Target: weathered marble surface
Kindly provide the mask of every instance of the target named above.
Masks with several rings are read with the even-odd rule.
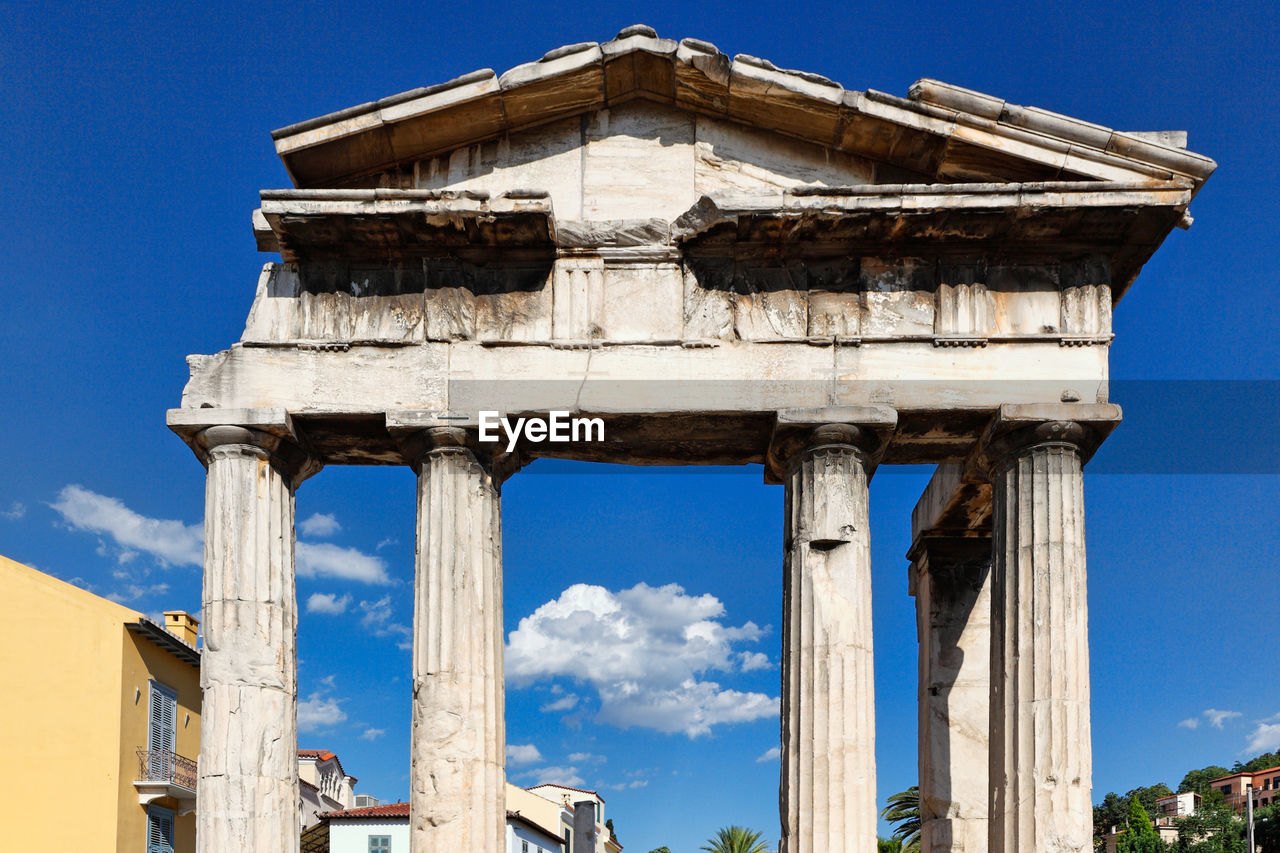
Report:
[[[1034,850],[1087,853],[1092,847],[1090,699],[1083,482],[1078,426],[1064,424],[1007,451],[994,470],[994,525],[991,657],[991,746],[990,853],[1016,853]]]
[[[873,90],[851,91],[818,74],[779,68],[766,60],[746,55],[731,58],[706,41],[661,39],[650,27],[626,28],[610,42],[567,45],[499,76],[487,68],[442,84],[406,92],[274,131],[277,150],[298,186],[385,185],[413,173],[404,164],[487,140],[512,136],[527,128],[639,101],[672,106],[688,113],[763,129],[843,153],[876,159],[890,175],[921,181],[1043,180],[1061,177],[1101,180],[1203,180],[1216,168],[1212,160],[1183,150],[1176,135],[1125,133],[1039,109],[1019,107],[988,95],[931,80],[917,81],[905,99]]]
[[[848,439],[843,428],[821,427],[793,459],[786,487],[787,522],[785,528],[781,787],[782,853],[824,853],[828,851],[871,853],[876,850],[875,710],[868,516],[868,456]]]
[[[990,574],[991,538],[933,538],[926,536],[914,545],[913,586],[916,599],[919,648],[918,690],[919,712],[919,777],[922,853],[985,853],[988,833],[987,812],[991,591]]]
[[[231,426],[213,426],[199,435],[208,465],[205,523],[205,562],[202,601],[204,643],[200,669],[203,695],[196,813],[198,850],[202,853],[224,853],[231,850],[287,851],[299,848],[296,706],[296,623],[293,470],[273,451],[281,440],[263,432]]]
[[[1215,167],[1174,133],[1126,133],[926,79],[902,98],[842,85],[692,39],[675,42],[637,25],[608,42],[568,45],[500,75],[485,70],[287,127],[272,135],[295,188],[265,191],[252,223],[258,247],[283,259],[264,268],[243,338],[222,353],[189,357],[191,379],[168,422],[208,462],[204,745],[200,799],[201,850],[297,851],[292,487],[319,464],[412,464],[419,468],[411,824],[418,849],[501,850],[503,752],[500,529],[495,475],[456,439],[427,450],[405,436],[431,422],[473,427],[478,408],[530,414],[561,410],[607,419],[606,441],[565,446],[525,443],[515,453],[641,464],[765,464],[767,478],[788,483],[782,813],[787,853],[875,850],[875,784],[866,480],[871,462],[942,464],[919,511],[969,531],[989,522],[995,503],[991,846],[975,843],[981,806],[956,795],[957,774],[977,768],[982,587],[955,591],[926,571],[921,627],[927,683],[946,686],[947,702],[926,702],[924,772],[930,848],[1083,853],[1088,843],[1088,683],[1079,466],[1107,430],[1099,427],[1076,455],[1062,443],[1008,454],[1008,433],[1063,419],[1114,424],[1119,412],[1105,411],[1112,309],[1168,232],[1190,224],[1188,205]],[[848,411],[894,406],[897,417],[877,424],[875,452],[846,435],[794,456],[797,430],[858,420]]]
[[[415,850],[501,851],[505,835],[505,749],[502,611],[501,527],[498,485],[465,445],[461,431],[442,428],[425,437],[428,444],[419,464],[413,635],[413,710],[410,777],[410,838]]]

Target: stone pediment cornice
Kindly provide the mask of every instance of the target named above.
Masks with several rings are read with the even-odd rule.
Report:
[[[273,133],[276,149],[298,188],[336,186],[427,157],[546,123],[641,99],[785,135],[863,157],[943,183],[1077,181],[1173,182],[1196,191],[1217,166],[1212,159],[1181,149],[1177,133],[1127,133],[932,80],[918,80],[903,98],[872,90],[854,91],[817,74],[781,69],[766,60],[742,54],[731,59],[706,41],[660,39],[650,27],[625,28],[612,42],[567,45],[500,75],[486,68],[442,84],[414,90],[285,127]]]
[[[546,265],[556,256],[587,254],[620,259],[650,257],[758,260],[833,258],[863,253],[934,257],[973,255],[1006,257],[1087,254],[1108,256],[1117,299],[1185,211],[1193,190],[1170,184],[1095,182],[1055,182],[1026,184],[882,185],[813,188],[732,196],[705,196],[676,221],[557,222],[547,193],[523,190],[495,196],[476,191],[374,189],[346,190],[323,189],[262,191],[262,205],[253,218],[259,250],[280,252],[287,261],[330,260],[397,262],[417,258],[450,258]]]

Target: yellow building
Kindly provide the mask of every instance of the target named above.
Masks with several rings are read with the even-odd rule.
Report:
[[[6,771],[0,775],[0,818],[6,850],[116,851],[120,853],[194,852],[195,760],[199,752],[200,712],[199,655],[195,648],[198,621],[184,612],[166,612],[167,630],[142,614],[0,556],[0,751]]]
[[[507,811],[530,819],[538,825],[556,831],[564,842],[565,853],[573,853],[572,839],[575,805],[580,802],[589,801],[593,804],[594,832],[596,836],[595,853],[620,853],[622,846],[613,837],[606,824],[604,799],[598,792],[550,783],[539,784],[525,789],[508,782],[505,786]]]

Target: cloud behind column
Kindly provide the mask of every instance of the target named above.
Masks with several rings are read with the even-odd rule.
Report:
[[[150,518],[135,511],[116,498],[96,493],[77,484],[71,484],[64,487],[50,505],[70,529],[107,536],[114,544],[118,562],[125,563],[139,553],[149,554],[162,566],[203,566],[203,524],[188,525],[178,520]],[[296,545],[297,574],[301,577],[320,577],[383,585],[391,583],[384,559],[356,549],[327,542],[318,543],[299,541]],[[332,515],[314,514],[300,525],[304,534],[309,529],[319,535],[329,535],[342,529]]]

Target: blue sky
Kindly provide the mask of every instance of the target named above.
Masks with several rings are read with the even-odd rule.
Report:
[[[259,188],[289,184],[268,137],[272,128],[488,66],[502,70],[565,43],[605,39],[634,22],[831,77],[848,86],[903,94],[914,79],[929,76],[1125,130],[1188,129],[1192,148],[1221,164],[1193,206],[1194,228],[1173,233],[1116,310],[1112,370],[1129,419],[1092,463],[1087,483],[1096,796],[1160,780],[1176,785],[1185,769],[1280,747],[1277,634],[1280,474],[1275,441],[1280,355],[1277,241],[1280,121],[1268,98],[1280,85],[1280,18],[1263,3],[762,4],[272,4],[204,6],[10,4],[0,35],[2,252],[0,552],[149,612],[198,608],[203,469],[163,424],[186,379],[185,354],[218,352],[240,337],[262,257],[255,252],[248,219]],[[781,489],[763,486],[759,469],[640,472],[601,466],[533,466],[505,487],[506,626],[557,641],[556,607],[585,604],[599,613],[596,654],[637,675],[642,704],[625,699],[607,667],[575,682],[559,667],[522,660],[507,696],[515,781],[570,781],[601,788],[626,848],[692,851],[721,824],[744,823],[777,838],[776,713],[781,592]],[[298,492],[302,744],[337,750],[363,790],[391,800],[407,796],[408,685],[414,486],[408,469],[327,469]],[[929,472],[886,468],[874,478],[872,506],[880,796],[909,786],[915,775],[915,627],[905,574],[910,512]],[[697,651],[672,642],[673,631],[703,621],[713,641]],[[615,641],[623,623],[642,643]]]

